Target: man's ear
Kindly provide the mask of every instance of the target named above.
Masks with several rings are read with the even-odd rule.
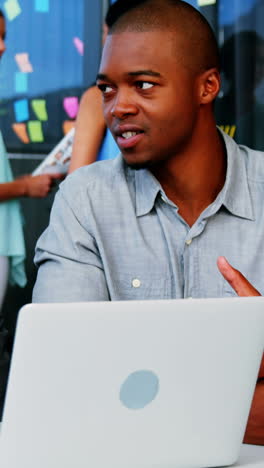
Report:
[[[199,78],[199,94],[200,104],[208,104],[214,101],[218,94],[220,89],[221,84],[220,80],[220,76],[219,72],[216,68],[212,68],[201,74]]]

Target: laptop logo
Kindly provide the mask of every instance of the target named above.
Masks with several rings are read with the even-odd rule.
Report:
[[[127,408],[133,410],[137,410],[145,408],[149,404],[155,399],[158,393],[159,389],[159,380],[157,376],[154,372],[146,370],[138,370],[138,371],[131,373],[125,380],[121,386],[120,393],[120,400],[123,405]]]

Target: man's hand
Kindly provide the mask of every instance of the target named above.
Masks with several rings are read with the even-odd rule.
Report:
[[[264,385],[263,381],[264,373],[264,358],[263,356],[258,378],[261,379],[257,383],[253,400],[249,416],[246,430],[244,440],[243,442],[249,444],[264,445]],[[217,265],[220,272],[239,296],[259,296],[261,295],[240,272],[232,267],[224,257],[219,257],[217,261]]]
[[[42,174],[35,176],[27,175],[22,178],[25,184],[25,196],[32,197],[42,198],[46,196],[49,192],[55,179],[59,179],[61,178],[61,174]]]
[[[231,286],[237,294],[239,296],[247,297],[250,296],[259,296],[261,295],[251,284],[240,272],[232,267],[225,258],[221,256],[217,260],[217,265],[219,270],[223,276]]]

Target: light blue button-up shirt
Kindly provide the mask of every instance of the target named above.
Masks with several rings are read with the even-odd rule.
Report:
[[[220,297],[235,294],[231,288],[218,271],[216,263],[218,255],[224,255],[235,268],[239,269],[260,292],[264,294],[264,153],[239,146],[229,137],[223,134],[227,152],[227,174],[224,186],[213,203],[204,210],[191,229],[178,213],[178,207],[168,199],[159,183],[147,169],[134,170],[127,167],[120,156],[113,160],[100,162],[77,170],[62,183],[53,207],[49,226],[38,241],[35,260],[39,267],[37,282],[34,291],[33,300],[39,302],[49,302],[107,300],[160,299],[190,297]]]

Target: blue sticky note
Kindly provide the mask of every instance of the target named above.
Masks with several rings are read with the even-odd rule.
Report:
[[[18,93],[26,93],[28,90],[28,75],[25,73],[20,72],[16,72],[15,75],[15,91]]]
[[[23,99],[19,100],[14,103],[14,107],[15,117],[17,122],[21,122],[25,121],[29,119],[29,111],[28,100],[26,99]]]
[[[44,13],[49,12],[49,0],[35,0],[35,11],[36,11]]]

